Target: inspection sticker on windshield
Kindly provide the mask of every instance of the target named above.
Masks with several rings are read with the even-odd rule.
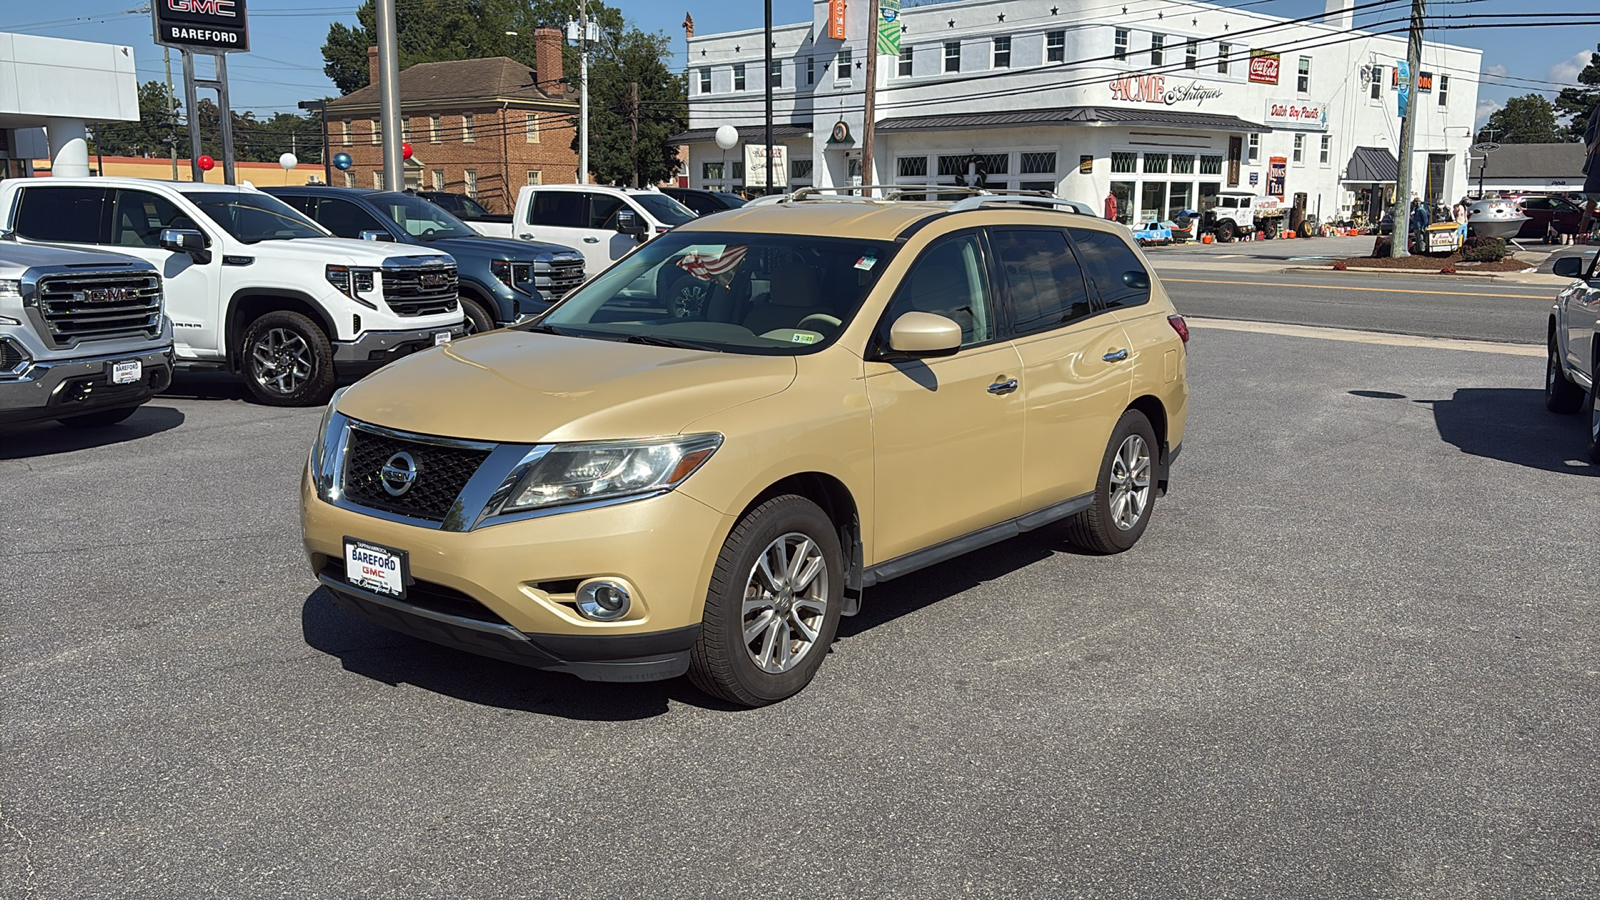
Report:
[[[795,343],[808,344],[814,343],[819,339],[820,335],[812,332],[805,332],[797,331],[791,335],[791,342]]]
[[[439,332],[435,332],[433,336],[433,342],[434,346],[438,346],[450,343],[452,339],[452,334],[448,331],[443,331]]]
[[[346,579],[349,584],[389,596],[403,598],[405,594],[406,570],[406,554],[402,551],[396,551],[359,541],[346,537],[344,542]]]
[[[877,261],[876,257],[871,255],[867,255],[858,259],[854,265],[854,268],[869,272],[875,265]]]
[[[140,360],[117,361],[112,364],[111,377],[112,384],[120,385],[137,383],[141,379],[142,371],[142,364]]]

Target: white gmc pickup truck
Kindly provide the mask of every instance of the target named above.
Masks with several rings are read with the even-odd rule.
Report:
[[[1569,414],[1584,410],[1587,421],[1587,454],[1593,462],[1600,463],[1600,403],[1596,403],[1596,394],[1600,392],[1600,296],[1600,254],[1592,252],[1583,256],[1570,256],[1557,259],[1552,267],[1554,275],[1576,279],[1559,294],[1549,319],[1545,401],[1548,409],[1558,414]]]
[[[152,263],[162,276],[179,364],[225,366],[242,376],[255,399],[270,405],[299,406],[325,404],[340,376],[361,375],[401,355],[445,342],[464,333],[455,262],[448,254],[424,247],[338,238],[279,200],[250,187],[100,177],[7,180],[0,183],[0,230],[18,242],[64,244],[116,252]]]

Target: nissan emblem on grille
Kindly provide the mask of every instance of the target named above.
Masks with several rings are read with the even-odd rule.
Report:
[[[383,466],[380,473],[380,481],[385,491],[391,496],[398,497],[406,493],[413,485],[418,475],[418,467],[413,457],[407,452],[401,451],[390,456]]]
[[[107,288],[94,288],[88,291],[86,299],[92,302],[122,302],[129,299],[130,293],[129,289],[121,287],[111,287]]]

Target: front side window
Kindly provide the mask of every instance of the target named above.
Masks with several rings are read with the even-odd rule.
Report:
[[[887,347],[889,327],[903,314],[914,311],[933,313],[954,320],[962,329],[962,348],[984,343],[997,336],[984,259],[975,232],[947,237],[928,248],[907,273],[880,324],[878,340],[880,346]]]
[[[109,190],[89,187],[30,187],[22,190],[13,227],[18,235],[29,240],[77,243],[102,243]]]
[[[1150,61],[1152,65],[1159,66],[1164,64],[1164,55],[1165,35],[1161,34],[1153,34],[1151,40]]]
[[[870,289],[888,265],[897,246],[893,242],[788,235],[673,231],[658,237],[578,289],[533,326],[576,337],[668,345],[756,355],[797,355],[825,347],[850,324]]]
[[[900,47],[897,69],[897,77],[910,77],[913,73],[913,48],[910,44]]]
[[[735,64],[733,67],[733,91],[742,91],[746,90],[745,64]]]
[[[160,231],[165,228],[196,229],[198,225],[171,201],[158,195],[144,191],[118,190],[113,218],[111,243],[126,246],[160,247]]]
[[[1011,39],[1008,35],[993,38],[992,53],[992,68],[1009,68],[1011,59]]]
[[[1085,273],[1094,285],[1104,306],[1111,309],[1131,307],[1147,303],[1150,298],[1150,277],[1135,251],[1115,234],[1074,227],[1070,232]]]
[[[1311,60],[1309,57],[1299,57],[1298,66],[1297,90],[1301,93],[1305,93],[1310,92]]]
[[[695,218],[695,213],[677,200],[665,194],[639,194],[632,198],[642,206],[651,217],[665,225],[672,227],[683,224]]]
[[[1046,62],[1064,62],[1064,55],[1065,31],[1052,31],[1046,33]]]
[[[326,233],[303,215],[276,198],[253,191],[226,192],[218,191],[190,194],[189,198],[205,215],[242,243],[254,243],[265,240],[272,240],[317,237],[327,237]]]
[[[1114,48],[1114,59],[1121,61],[1127,59],[1129,44],[1129,31],[1126,29],[1119,28],[1115,29]]]
[[[944,42],[943,48],[944,52],[943,71],[947,73],[961,72],[961,45],[959,41]]]
[[[344,238],[359,238],[363,231],[390,232],[376,217],[356,204],[346,200],[331,198],[321,198],[318,202],[316,220],[334,234]]]
[[[1036,333],[1088,317],[1092,310],[1079,265],[1062,231],[1052,229],[992,230],[991,242],[1002,276],[1012,329],[1017,334]]]

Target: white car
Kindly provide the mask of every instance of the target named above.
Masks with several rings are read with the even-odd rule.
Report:
[[[1559,294],[1549,319],[1545,401],[1548,409],[1559,414],[1570,414],[1584,409],[1587,421],[1587,453],[1592,461],[1600,464],[1600,403],[1596,403],[1596,393],[1600,391],[1600,284],[1600,254],[1590,253],[1583,256],[1568,256],[1555,260],[1553,271],[1554,275],[1576,279]]]
[[[530,185],[520,189],[512,219],[517,239],[534,240],[574,247],[584,255],[586,276],[593,278],[635,247],[676,226],[695,220],[696,214],[676,200],[658,191],[582,184]]]
[[[441,343],[464,333],[455,262],[448,254],[424,247],[338,238],[281,201],[251,187],[98,177],[5,180],[0,185],[0,229],[20,242],[65,244],[111,250],[152,263],[162,275],[179,364],[225,366],[242,375],[259,402],[286,407],[326,403],[339,376],[361,375],[401,355]]]

